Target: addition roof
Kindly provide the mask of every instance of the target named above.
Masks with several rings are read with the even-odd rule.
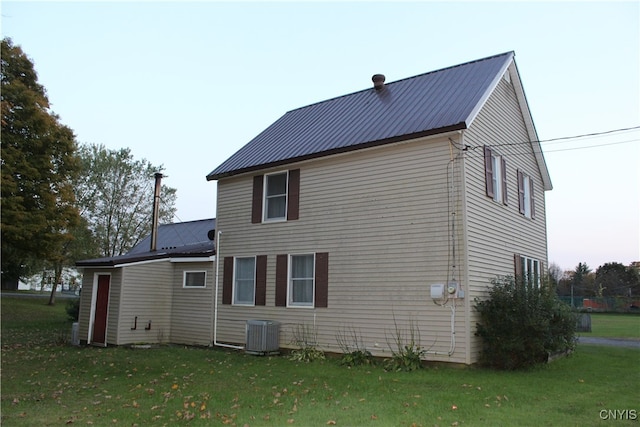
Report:
[[[215,255],[215,244],[214,240],[216,223],[216,219],[205,219],[193,221],[159,225],[156,242],[156,250],[151,252],[150,247],[151,235],[147,236],[135,246],[125,255],[84,260],[76,262],[77,267],[115,267],[127,264],[165,259],[184,258],[207,258]]]
[[[385,84],[382,90],[371,88],[289,111],[253,139],[210,173],[206,180],[216,180],[225,177],[282,165],[298,161],[409,139],[459,130],[467,129],[502,77],[514,60],[514,51],[501,54]],[[529,118],[531,140],[537,141],[533,122]],[[523,114],[530,116],[523,92],[520,98],[524,105]],[[542,164],[543,176],[546,172],[546,166]]]

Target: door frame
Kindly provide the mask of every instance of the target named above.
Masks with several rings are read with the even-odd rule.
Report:
[[[88,331],[87,342],[88,344],[99,345],[106,347],[107,345],[108,321],[110,305],[110,297],[112,286],[112,273],[108,272],[97,272],[94,273],[92,290],[90,318]],[[96,307],[99,277],[102,276],[109,276],[109,291],[107,297],[107,311],[106,315],[107,317],[105,327],[105,342],[101,343],[93,344],[93,334],[95,323]]]

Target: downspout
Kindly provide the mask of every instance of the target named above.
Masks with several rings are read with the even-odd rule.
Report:
[[[217,340],[218,307],[219,283],[219,271],[220,249],[220,242],[222,231],[218,231],[216,239],[216,253],[215,260],[216,258],[215,275],[215,287],[214,306],[213,329],[213,345],[216,346],[235,349],[241,350],[244,349],[244,346],[240,346],[228,344],[220,343]]]
[[[461,274],[461,282],[466,283],[466,291],[464,305],[464,325],[465,361],[467,365],[471,365],[471,355],[472,351],[471,346],[472,334],[471,327],[472,329],[471,315],[472,309],[471,289],[469,265],[469,250],[468,227],[468,212],[466,182],[466,153],[462,155],[461,170],[461,213],[462,241],[461,247],[462,256],[460,272]],[[464,131],[460,131],[460,143],[461,147],[465,148],[464,138],[465,134]]]

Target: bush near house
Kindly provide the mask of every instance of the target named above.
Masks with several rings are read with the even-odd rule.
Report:
[[[576,316],[567,305],[560,301],[550,287],[544,284],[540,286],[510,277],[493,279],[488,299],[481,301],[476,299],[475,309],[481,314],[475,335],[481,337],[483,341],[480,359],[481,365],[504,370],[514,370],[528,368],[547,361],[551,354],[573,351],[576,345]]]

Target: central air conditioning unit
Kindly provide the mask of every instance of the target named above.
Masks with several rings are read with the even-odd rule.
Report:
[[[275,354],[279,352],[279,338],[280,324],[281,323],[269,320],[248,320],[246,326],[246,335],[245,352],[251,354],[263,355],[270,354]]]

